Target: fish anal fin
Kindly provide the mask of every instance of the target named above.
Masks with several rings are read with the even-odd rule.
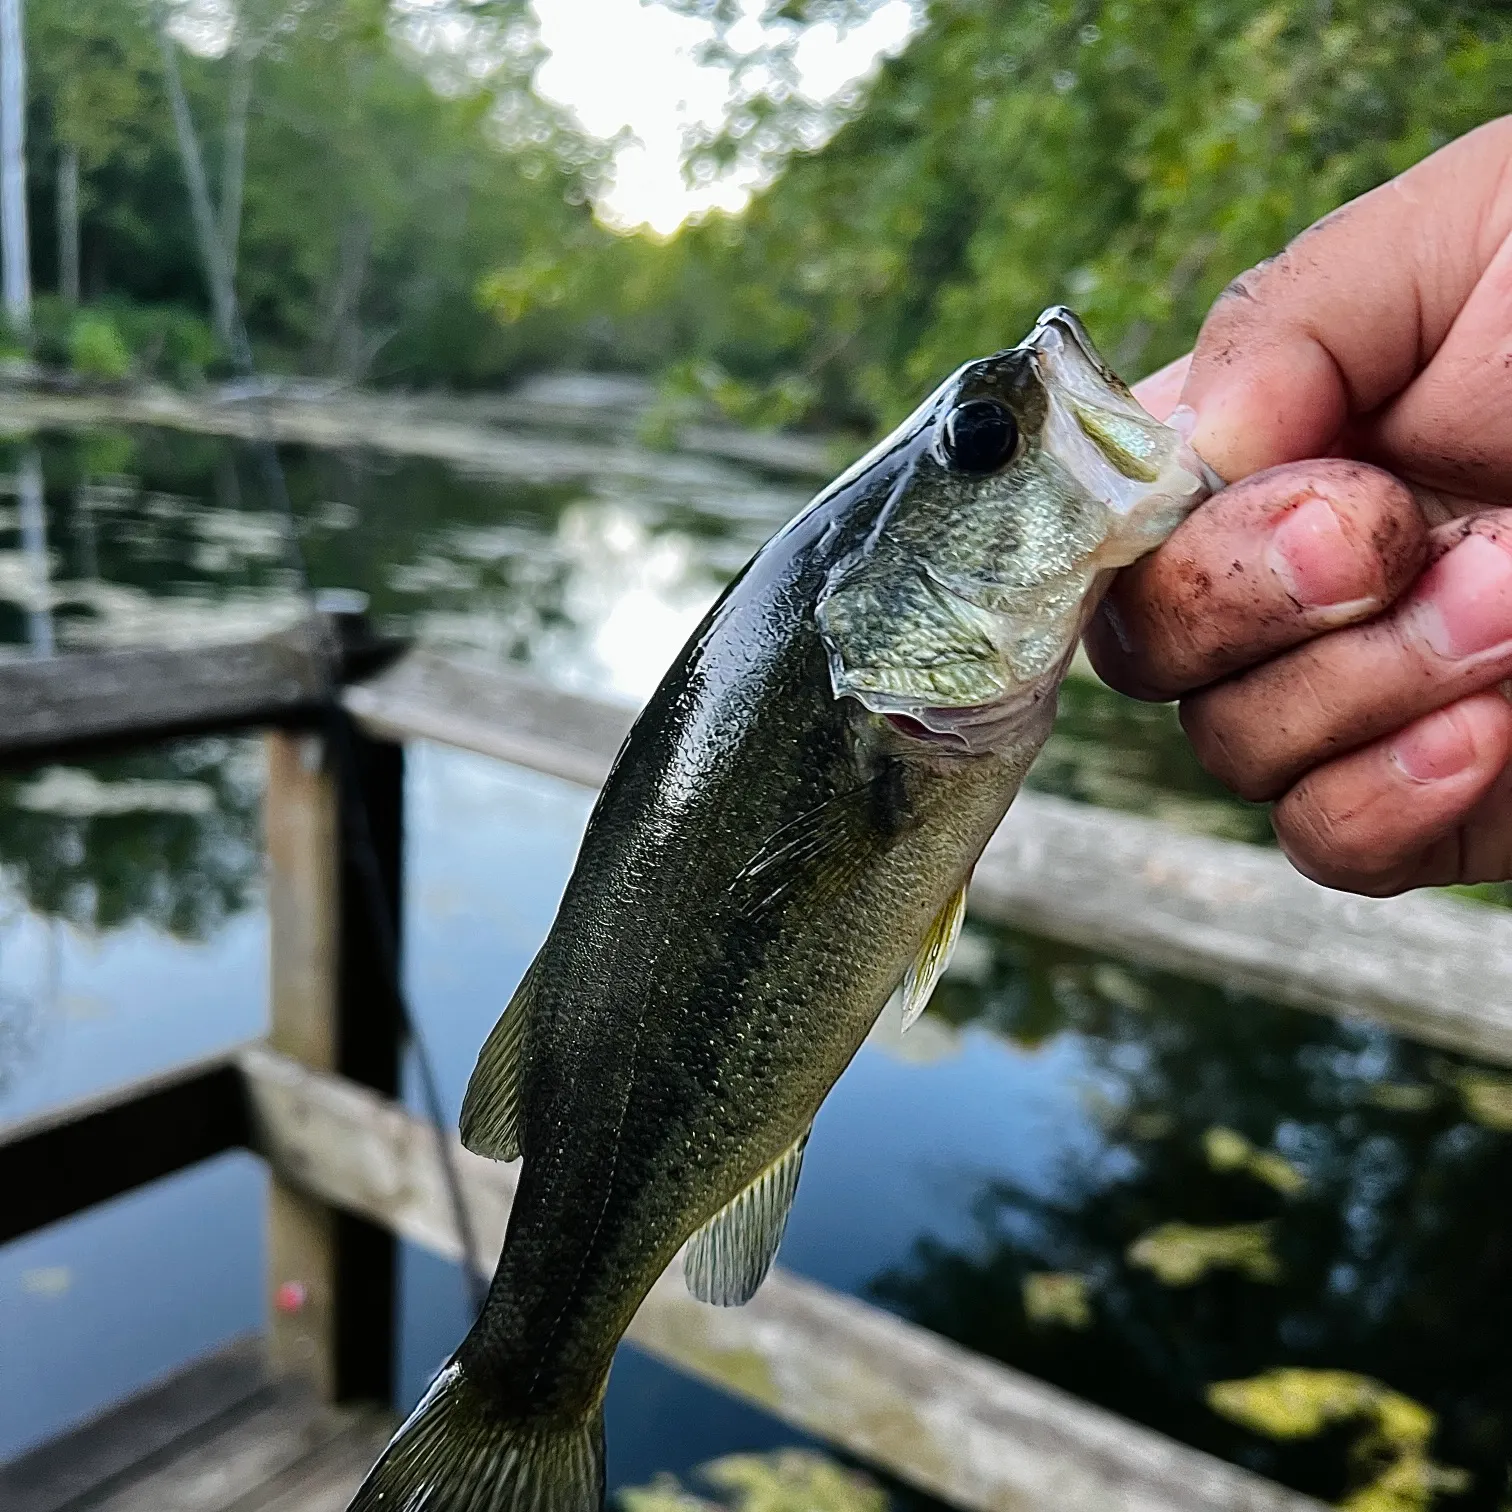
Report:
[[[534,962],[482,1046],[463,1101],[459,1130],[464,1146],[472,1152],[495,1160],[508,1161],[518,1158],[522,1147],[522,1072],[524,1048],[535,984]]]
[[[920,948],[903,979],[902,1029],[906,1031],[922,1014],[956,947],[965,916],[969,876],[935,916]]]
[[[768,1273],[781,1241],[797,1186],[809,1130],[802,1135],[738,1195],[691,1237],[685,1254],[684,1275],[689,1290],[697,1299],[719,1306],[741,1306],[753,1296]]]

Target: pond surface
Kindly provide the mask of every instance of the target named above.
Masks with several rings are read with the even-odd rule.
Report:
[[[973,923],[929,1015],[904,1038],[885,1020],[820,1113],[782,1258],[787,1266],[857,1294],[1158,1428],[1333,1501],[1360,1491],[1359,1508],[1501,1508],[1512,1436],[1508,1373],[1512,1079],[1369,1028],[1275,1007]],[[0,778],[0,1121],[261,1032],[266,1000],[257,740],[216,738]],[[524,664],[557,683],[630,700],[644,696],[721,584],[809,491],[780,476],[690,456],[551,482],[459,475],[436,463],[287,450],[284,460],[315,585],[365,590],[379,625],[482,662]],[[44,436],[46,561],[14,508],[0,514],[0,644],[20,656],[49,634],[60,649],[241,638],[301,612],[280,516],[261,492],[252,456],[234,443],[153,432]],[[0,1459],[261,1320],[263,1174],[252,1158],[234,1154],[0,1249]],[[455,751],[420,745],[407,758],[406,978],[453,1111],[484,1036],[547,928],[589,809],[589,795],[570,786]],[[1229,800],[1196,769],[1167,708],[1141,708],[1074,680],[1035,784],[1218,834],[1267,841],[1264,813]],[[793,1442],[790,1430],[625,1349],[609,1399],[610,1483],[636,1483],[731,1450]],[[439,1260],[404,1252],[402,1395],[412,1401],[466,1324],[459,1276]]]

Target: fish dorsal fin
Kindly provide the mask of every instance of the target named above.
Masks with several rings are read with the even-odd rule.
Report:
[[[737,1306],[746,1303],[758,1289],[772,1265],[784,1231],[796,1189],[810,1130],[806,1130],[786,1151],[696,1233],[689,1242],[684,1261],[685,1280],[690,1292],[698,1299],[719,1306]]]
[[[491,1159],[509,1161],[520,1157],[522,1134],[522,1060],[536,977],[534,961],[481,1049],[463,1100],[460,1121],[461,1141],[468,1150]]]
[[[917,955],[905,974],[903,981],[902,1028],[905,1032],[923,1012],[956,947],[961,931],[966,909],[969,876],[934,918]]]

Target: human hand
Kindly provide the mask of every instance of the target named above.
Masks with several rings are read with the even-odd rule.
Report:
[[[1423,885],[1512,878],[1512,706],[1498,689],[1512,671],[1512,117],[1479,129],[1309,229],[1280,255],[1241,277],[1211,310],[1193,354],[1135,390],[1158,415],[1180,402],[1197,410],[1196,450],[1234,485],[1198,510],[1158,552],[1121,574],[1086,640],[1095,667],[1109,684],[1141,698],[1180,698],[1181,719],[1204,765],[1245,798],[1271,800],[1279,842],[1300,870],[1327,885],[1380,896]]]

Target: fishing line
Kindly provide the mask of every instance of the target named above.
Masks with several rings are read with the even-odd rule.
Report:
[[[454,1226],[462,1253],[465,1284],[475,1313],[480,1312],[487,1293],[487,1281],[463,1191],[431,1053],[402,985],[395,920],[377,856],[369,808],[361,787],[356,748],[348,718],[339,703],[338,678],[342,649],[311,581],[284,468],[270,436],[263,400],[254,394],[251,404],[259,425],[251,443],[266,487],[282,517],[287,555],[316,631],[316,658],[321,708],[333,762],[341,821],[348,837],[378,955],[378,966],[414,1055],[428,1117],[436,1140]],[[247,340],[238,309],[235,316],[240,344]],[[241,376],[255,378],[255,369],[244,368]]]
[[[379,969],[415,1059],[428,1118],[435,1137],[453,1224],[462,1254],[462,1273],[474,1314],[481,1311],[487,1292],[487,1278],[464,1196],[432,1056],[404,990],[400,972],[396,920],[382,879],[368,806],[361,788],[356,746],[338,694],[342,647],[313,587],[283,464],[273,441],[265,394],[259,391],[254,356],[217,227],[203,240],[206,259],[223,265],[206,268],[207,277],[225,302],[232,368],[251,384],[250,403],[255,424],[250,442],[266,490],[281,517],[286,555],[314,628],[318,695],[334,772],[340,822],[347,837],[378,956]],[[203,175],[197,135],[184,97],[170,38],[159,14],[158,29],[176,127],[193,146],[193,164],[185,164],[188,176]],[[196,185],[190,182],[190,200],[196,200]]]
[[[272,441],[263,400],[254,393],[251,404],[259,425],[251,444],[267,489],[282,517],[287,555],[316,631],[316,661],[319,678],[319,697],[333,763],[341,820],[348,837],[378,955],[378,966],[415,1057],[424,1102],[437,1144],[453,1223],[462,1252],[465,1283],[475,1313],[480,1312],[487,1293],[487,1281],[463,1191],[431,1053],[403,988],[400,973],[396,924],[377,855],[369,809],[361,787],[356,748],[349,720],[339,703],[338,678],[342,649],[312,583],[283,464]],[[247,341],[238,308],[235,315],[239,346]],[[245,367],[241,376],[255,378],[255,368]]]

